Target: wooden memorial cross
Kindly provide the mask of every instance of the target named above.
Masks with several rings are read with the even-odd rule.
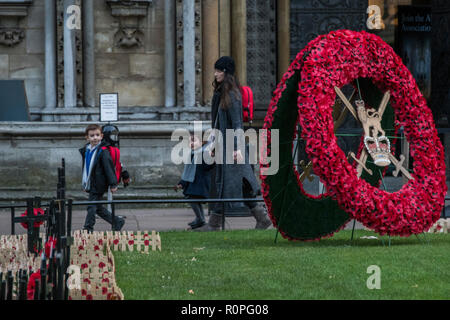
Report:
[[[40,208],[41,199],[37,197],[33,199],[27,199],[27,212],[26,216],[22,217],[14,217],[12,223],[26,223],[28,227],[27,229],[28,251],[31,253],[37,254],[39,251],[38,245],[39,244],[39,227],[34,227],[34,224],[37,222],[47,221],[48,213],[46,212],[42,215],[34,215],[34,208]]]

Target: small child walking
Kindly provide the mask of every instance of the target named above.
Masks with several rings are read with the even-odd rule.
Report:
[[[101,148],[104,146],[102,128],[96,124],[89,124],[85,130],[85,136],[88,143],[83,148],[79,149],[82,157],[82,187],[84,191],[89,193],[89,201],[101,201],[104,193],[108,191],[108,186],[113,193],[117,191],[117,186],[118,182],[111,156],[108,151]],[[109,223],[114,225],[114,231],[120,231],[126,221],[120,216],[115,216],[115,222],[112,221],[112,214],[104,207],[100,204],[96,205],[89,205],[87,209],[87,215],[83,229],[92,232],[94,228],[96,218],[96,214]]]
[[[207,143],[202,141],[198,136],[192,134],[190,137],[191,157],[191,163],[185,164],[181,179],[176,187],[176,190],[183,189],[183,193],[187,199],[204,199],[209,197],[211,180],[210,171],[214,166],[214,164],[209,165],[204,162],[202,156],[207,147]],[[205,218],[203,208],[200,202],[190,203],[196,217],[192,222],[188,223],[192,230],[205,225]],[[202,159],[201,162],[197,159]]]

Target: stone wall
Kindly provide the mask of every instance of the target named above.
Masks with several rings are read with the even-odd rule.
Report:
[[[94,1],[96,94],[103,92],[119,92],[120,107],[163,107],[164,100],[164,0],[153,0],[146,11],[146,16],[138,19],[138,23],[142,34],[142,45],[128,48],[117,46],[118,37],[117,33],[121,24],[126,24],[120,18],[112,16],[112,10],[105,0]],[[45,52],[45,32],[44,25],[45,19],[44,0],[34,0],[27,10],[29,15],[18,18],[0,16],[0,27],[11,27],[24,29],[24,37],[20,42],[11,46],[0,44],[0,79],[23,79],[30,108],[34,111],[43,108],[45,104]]]
[[[103,92],[119,92],[120,107],[148,106],[164,106],[164,0],[153,0],[147,10],[147,16],[139,19],[139,25],[143,35],[139,38],[143,41],[141,45],[128,48],[117,46],[120,37],[119,29],[123,21],[120,17],[113,17],[110,6],[104,1],[94,1],[95,45],[96,85],[97,94]]]
[[[4,28],[19,29],[23,30],[24,34],[24,38],[18,43],[10,46],[5,44],[0,44],[0,79],[4,80],[11,79],[19,79],[24,81],[28,102],[30,107],[41,107],[45,104],[44,60],[45,62],[44,49],[44,0],[34,0],[32,5],[26,9],[26,6],[21,7],[28,16],[18,17],[12,17],[0,16],[0,27]]]
[[[34,122],[30,123],[4,122],[0,124],[0,175],[2,183],[0,187],[0,201],[9,203],[14,200],[22,200],[28,197],[38,196],[48,199],[56,196],[57,169],[61,164],[61,159],[65,158],[66,166],[67,198],[82,199],[86,197],[85,193],[81,191],[81,158],[78,149],[85,145],[84,130],[88,123],[83,122],[57,123]],[[172,142],[170,138],[173,131],[178,128],[193,128],[193,124],[189,122],[175,121],[149,121],[145,122],[122,122],[118,124],[121,138],[121,161],[130,174],[133,182],[127,189],[120,188],[116,198],[125,198],[180,197],[180,193],[175,194],[172,187],[178,182],[182,172],[182,165],[174,165],[171,161],[171,148],[178,142]]]

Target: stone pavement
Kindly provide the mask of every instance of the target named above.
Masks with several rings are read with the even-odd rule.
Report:
[[[194,214],[191,208],[187,206],[184,208],[160,208],[138,209],[117,209],[115,214],[128,216],[127,217],[123,230],[136,231],[149,231],[153,230],[158,231],[181,230],[186,230],[188,226],[187,223],[194,219]],[[225,230],[248,229],[253,229],[255,225],[255,219],[252,217],[226,217]],[[11,230],[10,211],[0,209],[0,234],[10,234]],[[73,213],[72,229],[77,230],[82,229],[87,211],[78,206]],[[400,189],[403,184],[400,178],[385,177],[389,192],[394,192]],[[310,182],[306,179],[304,185],[305,190],[309,193],[315,195],[319,194],[319,185],[318,180],[316,177],[314,181]],[[95,227],[95,231],[100,231],[111,230],[110,225],[97,216],[97,221]],[[20,224],[16,224],[16,234],[22,234],[27,232]],[[450,218],[450,201],[446,201],[445,216]],[[353,225],[353,220],[346,225],[345,229],[352,229]],[[365,228],[358,222],[356,222],[355,229],[361,229]],[[25,211],[25,208],[21,211],[17,209],[16,216]],[[450,184],[447,182],[449,188],[448,197],[450,194]],[[206,205],[204,205],[206,216],[207,212]]]
[[[188,226],[187,223],[194,219],[194,214],[191,208],[154,208],[150,209],[120,209],[116,210],[116,214],[126,216],[126,222],[122,230],[136,231],[138,230],[143,231],[147,230],[152,231],[186,230]],[[253,229],[255,225],[255,219],[252,217],[226,217],[225,230],[249,229]],[[10,211],[4,210],[0,210],[0,234],[10,234],[11,230]],[[77,210],[73,211],[72,224],[72,230],[82,229],[86,214],[86,210]],[[111,230],[110,225],[99,217],[97,217],[95,228],[96,231],[102,231]],[[15,228],[16,234],[23,234],[27,232],[20,224],[16,224]],[[347,224],[346,229],[351,229],[353,225],[351,222]],[[19,216],[24,210],[16,210],[16,216]],[[359,228],[363,227],[357,222],[356,227]],[[270,228],[275,229],[272,225]]]

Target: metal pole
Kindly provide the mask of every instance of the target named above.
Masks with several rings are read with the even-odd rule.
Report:
[[[58,175],[57,192],[57,199],[63,199],[62,192],[63,187],[62,184],[62,168],[58,168]]]
[[[45,0],[45,107],[50,110],[56,108],[57,104],[56,73],[56,11],[55,0]],[[53,121],[53,115],[43,115],[43,121]]]
[[[426,232],[422,232],[423,235],[425,239],[425,241],[427,244],[431,244],[430,243],[426,235]]]
[[[351,241],[353,241],[354,232],[355,228],[356,221],[354,218],[353,223],[353,224],[351,236]]]
[[[60,238],[63,237],[65,237],[66,233],[66,227],[65,210],[65,201],[60,201]],[[60,248],[61,250],[61,247]]]
[[[60,210],[56,210],[55,214],[56,220],[56,234],[57,242],[56,246],[58,247],[56,249],[58,252],[61,248],[61,227],[62,223],[61,214]],[[59,204],[61,203],[59,202],[58,202]]]
[[[67,244],[65,250],[66,255],[65,256],[65,266],[64,271],[66,271],[70,264],[70,249],[72,241],[71,234],[72,217],[72,213],[73,199],[68,199],[68,204],[67,223],[66,238]],[[66,287],[65,292],[65,300],[69,299],[68,298],[68,291]],[[68,276],[66,273],[66,280],[67,280]]]
[[[112,201],[113,199],[113,195],[111,191],[111,189],[112,188],[108,187],[107,198],[108,201]],[[111,204],[108,204],[107,206],[107,210],[111,212],[112,211],[112,207]]]
[[[57,255],[56,260],[57,278],[56,286],[57,292],[56,299],[59,300],[63,300],[64,292],[64,279],[63,266],[62,268],[63,263],[62,254],[59,252]]]
[[[226,230],[225,229],[225,202],[222,202],[222,231]]]
[[[54,292],[55,292],[54,273],[55,273],[54,266],[54,260],[55,250],[53,247],[50,254],[48,267],[46,277],[48,283],[51,284],[48,294],[48,300],[51,300],[52,295],[53,297],[55,296]]]
[[[164,3],[164,22],[165,48],[164,53],[165,59],[165,107],[174,107],[176,103],[176,74],[175,65],[176,67],[175,32],[176,27],[175,24],[176,19],[175,10],[176,5],[174,0],[166,0]]]
[[[0,295],[0,301],[2,301],[6,300],[6,280],[2,280],[1,282]]]
[[[15,208],[13,207],[11,207],[11,234],[14,235],[15,235],[15,224],[14,220],[15,214]]]
[[[33,240],[34,234],[34,221],[31,219],[29,219],[27,223],[28,227],[27,230],[27,234],[28,252],[34,253],[35,252],[34,247],[34,238]],[[33,217],[33,199],[28,198],[30,199],[27,199],[27,218],[31,218]]]
[[[114,226],[115,228],[115,207],[114,203],[112,203],[111,208],[112,224],[111,222],[112,231],[116,230],[115,229]]]
[[[3,289],[3,274],[4,273],[0,272],[0,301],[3,301],[5,299],[5,295],[3,291],[4,287]]]
[[[39,300],[40,294],[39,296],[40,290],[40,283],[39,279],[35,279],[34,282],[35,280],[35,287],[34,296],[34,300]]]
[[[56,232],[55,228],[56,222],[55,204],[55,200],[51,200],[49,205],[48,212],[49,216],[48,217],[48,231],[49,229],[48,235],[50,235],[54,236]]]
[[[72,213],[73,199],[69,199],[68,202],[68,206],[67,223],[67,235],[70,236],[71,236],[72,218]]]
[[[276,235],[274,240],[275,244],[277,241],[279,230],[281,227],[281,223],[284,211],[284,207],[286,200],[286,192],[284,192],[283,196],[282,207],[281,205],[282,211],[282,212],[279,217],[277,226]],[[298,146],[298,142],[295,146],[291,163],[290,164],[292,167],[297,153]],[[287,181],[286,187],[291,182],[289,178],[289,170],[286,170],[286,177],[285,181]],[[299,132],[299,130],[296,131]]]
[[[27,289],[26,280],[26,275],[23,275],[23,274],[18,278],[20,278],[19,283],[19,300],[27,300],[27,292],[26,287]]]
[[[13,280],[12,271],[8,271],[7,276],[7,291],[6,300],[12,300],[13,288]]]
[[[62,187],[62,199],[65,199],[66,182],[65,171],[65,158],[62,158],[62,179],[61,183]]]
[[[40,236],[39,231],[40,231],[40,227],[34,227],[34,222],[33,225],[33,240],[36,244],[36,255],[42,248],[42,244],[39,237]],[[40,208],[41,206],[41,200],[43,200],[39,197],[35,197],[34,199],[33,210],[34,211],[34,208]],[[43,220],[37,220],[40,221],[45,221]],[[34,212],[33,213],[33,218],[34,216]]]
[[[69,289],[67,287],[67,283],[69,276],[67,273],[65,273],[63,287],[64,285],[64,300],[68,300],[69,296]],[[69,264],[66,260],[66,265],[68,265]],[[67,271],[67,268],[64,270]],[[70,258],[70,253],[69,256]]]
[[[196,86],[195,81],[195,77],[196,73],[195,68],[195,1],[185,0],[187,1],[183,1],[183,70],[184,79],[183,83],[184,97],[184,107],[195,107],[195,90]]]
[[[46,268],[46,262],[45,257],[42,257],[41,260],[41,265],[40,272],[41,276],[40,283],[40,300],[46,300],[46,273],[47,275]]]

